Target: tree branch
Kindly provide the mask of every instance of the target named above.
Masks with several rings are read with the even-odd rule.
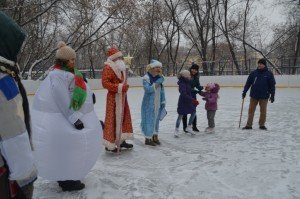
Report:
[[[55,0],[54,2],[49,5],[50,6],[46,8],[46,9],[39,13],[35,15],[35,16],[28,20],[20,24],[20,26],[24,26],[34,20],[39,17],[45,13],[50,9],[51,9],[54,4],[55,4],[59,1],[61,0]]]

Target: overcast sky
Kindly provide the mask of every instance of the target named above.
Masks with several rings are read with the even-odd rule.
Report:
[[[276,24],[285,22],[286,18],[283,14],[284,8],[279,6],[273,6],[274,0],[263,0],[259,3],[256,3],[255,6],[256,6],[256,10],[255,14],[258,15],[262,15],[268,19],[272,24]]]
[[[255,5],[256,9],[253,13],[253,17],[258,16],[262,16],[262,21],[266,22],[265,23],[263,27],[263,29],[266,31],[262,31],[262,33],[265,43],[266,44],[270,42],[272,38],[273,34],[272,27],[275,25],[285,23],[287,19],[285,15],[284,14],[284,7],[282,6],[275,6],[273,5],[275,1],[276,0],[261,0],[260,3],[256,3]]]

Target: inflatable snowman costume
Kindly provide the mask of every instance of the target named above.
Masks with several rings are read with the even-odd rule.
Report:
[[[92,96],[93,94],[89,87],[84,81],[80,87],[85,87],[86,97],[83,103],[79,109],[75,111],[70,104],[76,85],[77,77],[71,72],[55,67],[55,69],[49,73],[45,80],[41,84],[35,96],[32,108],[33,138],[33,143],[37,160],[39,175],[46,179],[55,181],[72,180],[80,180],[84,178],[96,162],[101,149],[102,129],[98,118],[95,114]],[[80,131],[74,124],[79,120],[83,125]],[[71,48],[63,45],[58,51],[64,48]]]

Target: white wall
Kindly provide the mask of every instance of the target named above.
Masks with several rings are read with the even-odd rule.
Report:
[[[248,76],[202,76],[201,75],[200,80],[201,85],[204,85],[210,82],[213,82],[218,83],[222,86],[229,87],[240,87],[244,86]],[[300,88],[300,75],[277,75],[275,76],[276,82],[277,82],[276,87],[293,88]],[[25,80],[23,82],[28,94],[34,94],[38,88],[41,81]],[[89,80],[88,80],[90,87],[95,90],[100,89],[102,89],[101,79],[91,79]],[[142,79],[139,77],[135,78],[130,78],[129,77],[128,82],[131,87],[138,87],[142,86]],[[165,86],[177,86],[177,78],[175,77],[166,77]]]

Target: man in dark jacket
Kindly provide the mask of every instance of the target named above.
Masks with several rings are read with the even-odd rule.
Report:
[[[190,83],[192,91],[192,98],[196,100],[197,100],[197,94],[204,88],[200,85],[199,76],[200,76],[199,71],[199,67],[198,65],[193,63],[191,67],[190,68],[191,78]],[[183,120],[183,128],[184,132],[188,132],[186,131],[187,123],[187,115],[183,115],[182,122]],[[195,116],[195,119],[193,121],[193,125],[192,130],[196,132],[200,132],[199,131],[197,127],[197,116]]]
[[[272,104],[274,102],[275,90],[275,84],[276,84],[273,73],[267,69],[267,63],[265,59],[260,59],[258,62],[258,68],[252,72],[250,74],[244,87],[243,93],[242,94],[242,98],[244,99],[249,88],[251,87],[250,96],[250,103],[248,113],[248,120],[246,126],[242,128],[245,129],[252,129],[253,119],[255,111],[257,104],[259,104],[260,108],[259,128],[263,130],[268,130],[265,126],[266,119],[266,115],[268,99],[269,99]]]

